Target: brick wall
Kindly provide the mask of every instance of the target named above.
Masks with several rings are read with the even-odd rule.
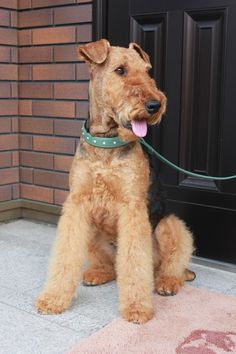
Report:
[[[19,162],[18,139],[18,105],[17,96],[18,86],[17,82],[18,78],[17,55],[17,1],[4,0],[0,2],[0,202],[7,200],[15,199],[19,198]]]
[[[88,106],[87,99],[88,73],[85,64],[77,61],[76,50],[78,44],[91,41],[92,37],[92,3],[84,0],[20,0],[16,12],[16,1],[0,1],[1,8],[5,3],[6,9],[0,9],[0,39],[1,46],[0,85],[1,102],[0,109],[1,118],[0,135],[0,201],[16,198],[28,199],[53,204],[62,204],[67,194],[68,186],[68,173],[80,134],[81,128],[81,121],[87,117]]]

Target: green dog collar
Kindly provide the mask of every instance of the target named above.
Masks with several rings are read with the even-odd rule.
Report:
[[[82,128],[82,135],[85,141],[89,144],[96,147],[103,148],[116,148],[130,144],[130,142],[127,142],[122,140],[118,137],[99,137],[93,136],[87,131],[85,125],[85,121]]]

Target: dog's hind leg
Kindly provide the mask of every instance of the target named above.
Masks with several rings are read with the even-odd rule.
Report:
[[[116,276],[114,265],[115,252],[114,247],[107,241],[102,238],[102,235],[100,235],[89,242],[88,250],[88,254],[89,268],[84,272],[83,277],[83,283],[86,285],[99,285],[114,280]]]
[[[195,279],[195,274],[187,269],[191,256],[194,250],[192,234],[187,228],[182,220],[173,215],[171,215],[162,219],[159,223],[154,232],[155,238],[154,242],[157,254],[154,255],[155,269],[155,287],[157,292],[161,295],[173,295],[177,293],[179,289],[184,283],[185,279],[189,281]]]
[[[73,297],[75,294],[78,282],[82,274],[82,268],[87,252],[88,239],[92,236],[93,230],[90,225],[88,212],[83,204],[73,202],[69,197],[63,207],[63,213],[59,221],[56,240],[54,245],[52,257],[49,267],[48,278],[43,290],[36,301],[36,306],[39,311],[44,314],[51,313],[60,313],[69,307]]]

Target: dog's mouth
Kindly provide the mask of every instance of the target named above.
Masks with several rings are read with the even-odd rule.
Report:
[[[136,136],[142,138],[140,137],[145,137],[147,134],[147,121],[143,119],[144,120],[131,120],[131,122],[128,122],[122,126],[127,129],[132,130],[132,131]]]

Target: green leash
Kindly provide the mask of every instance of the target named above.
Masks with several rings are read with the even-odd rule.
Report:
[[[87,130],[84,122],[82,129],[82,135],[85,141],[89,144],[99,148],[107,148],[105,149],[113,148],[117,148],[130,144],[130,141],[126,142],[122,140],[118,137],[111,137],[113,138],[105,137],[96,137],[91,135]],[[168,160],[165,158],[160,154],[150,145],[142,138],[140,138],[140,143],[147,147],[149,151],[153,154],[161,161],[178,171],[186,174],[193,177],[196,177],[209,180],[226,180],[235,179],[236,175],[223,177],[206,176],[191,172],[181,168]]]
[[[171,167],[178,171],[186,174],[193,177],[196,177],[209,180],[223,180],[221,181],[235,179],[236,177],[236,175],[229,176],[223,177],[208,176],[202,175],[195,173],[191,172],[181,168],[165,158],[160,154],[150,145],[142,138],[140,138],[140,142],[145,146],[146,146],[151,153],[155,155],[158,159],[166,164]]]

